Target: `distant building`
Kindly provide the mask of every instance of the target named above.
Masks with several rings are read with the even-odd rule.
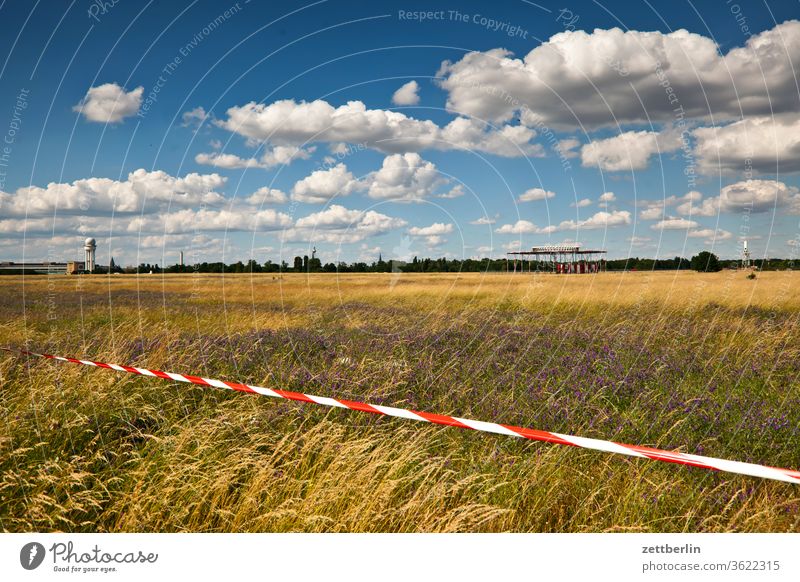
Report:
[[[82,273],[85,269],[85,265],[83,262],[75,261],[68,261],[66,268],[66,274],[70,275]]]
[[[84,248],[85,252],[84,270],[89,273],[92,273],[95,269],[95,260],[96,240],[90,237],[85,240]]]
[[[0,272],[42,274],[65,274],[68,270],[68,263],[46,262],[27,262],[23,263],[9,262],[0,262]]]
[[[580,243],[573,244],[549,245],[535,247],[527,251],[515,251],[507,253],[506,269],[515,273],[520,272],[550,272],[560,274],[576,274],[597,273],[605,270],[605,260],[603,256],[608,251],[582,249]]]
[[[13,274],[69,274],[92,273],[98,268],[95,261],[96,247],[96,240],[92,237],[85,239],[84,245],[85,261],[52,262],[48,261],[42,262],[23,262],[19,263],[10,261],[0,262],[0,273]]]

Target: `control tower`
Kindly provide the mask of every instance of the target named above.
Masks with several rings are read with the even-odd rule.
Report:
[[[84,268],[86,272],[91,273],[95,270],[95,262],[96,240],[93,238],[87,238],[84,245],[85,255],[85,259]]]

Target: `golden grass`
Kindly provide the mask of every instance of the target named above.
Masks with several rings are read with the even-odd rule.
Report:
[[[800,397],[795,362],[800,360],[798,273],[761,273],[751,281],[741,271],[706,274],[669,272],[571,276],[494,274],[204,275],[0,278],[2,303],[1,344],[275,386],[507,422],[540,423],[536,428],[656,445],[800,466],[797,413],[789,410],[788,427],[770,411],[793,407]],[[800,490],[794,486],[560,447],[266,399],[4,355],[0,357],[2,420],[0,427],[0,527],[6,531],[726,531],[797,531],[800,527]],[[575,354],[580,357],[554,379],[536,376]],[[588,373],[574,373],[586,353]]]

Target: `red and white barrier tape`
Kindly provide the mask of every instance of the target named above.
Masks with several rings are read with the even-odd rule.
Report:
[[[281,390],[188,375],[58,356],[27,351],[1,348],[6,351],[107,369],[205,386],[232,390],[371,413],[468,429],[539,441],[572,446],[702,468],[758,477],[791,483],[800,484],[800,471],[663,450],[596,439],[536,430],[514,426],[397,408]]]

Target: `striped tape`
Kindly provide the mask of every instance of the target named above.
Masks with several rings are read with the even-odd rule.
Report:
[[[418,411],[288,391],[169,372],[38,353],[22,350],[1,348],[5,351],[77,364],[210,387],[232,390],[297,401],[347,409],[491,433],[624,455],[768,479],[800,484],[800,471],[790,470],[755,464],[676,452],[589,438],[543,431],[514,426]]]

